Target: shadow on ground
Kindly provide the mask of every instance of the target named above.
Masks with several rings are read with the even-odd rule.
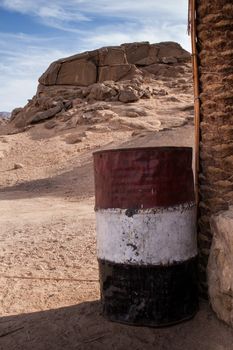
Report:
[[[201,304],[201,309],[193,320],[167,328],[157,329],[142,327],[133,327],[109,322],[101,316],[101,306],[98,301],[82,303],[78,305],[40,312],[4,317],[0,318],[0,350],[86,350],[90,349],[97,350],[113,349],[120,350],[153,350],[179,350],[183,349],[188,350],[232,350],[233,338],[233,334],[232,330],[216,319],[206,303]]]
[[[67,171],[55,176],[31,181],[21,182],[13,186],[5,187],[0,189],[0,198],[9,199],[18,199],[38,197],[44,196],[73,197],[80,199],[86,198],[94,195],[93,165],[91,161],[79,167],[76,167],[71,170]]]

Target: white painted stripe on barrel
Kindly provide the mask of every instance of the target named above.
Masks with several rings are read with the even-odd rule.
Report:
[[[195,219],[196,217],[194,204],[187,203],[182,205],[172,207],[138,210],[132,217],[125,214],[130,212],[125,209],[103,209],[96,211],[97,239],[97,258],[116,263],[140,265],[153,265],[170,264],[185,261],[197,255],[197,249]]]

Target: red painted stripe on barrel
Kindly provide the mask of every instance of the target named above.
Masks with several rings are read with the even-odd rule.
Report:
[[[192,166],[192,148],[188,147],[150,147],[146,148],[116,149],[94,152],[95,187],[96,209],[119,208],[149,208],[165,206],[170,206],[184,203],[194,201],[193,177]]]

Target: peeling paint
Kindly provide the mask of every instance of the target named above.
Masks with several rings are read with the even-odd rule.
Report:
[[[145,210],[134,210],[132,215],[126,215],[127,210],[117,209],[105,209],[96,211],[97,235],[97,252],[98,258],[112,262],[119,263],[141,264],[143,265],[152,264],[150,265],[158,264],[167,265],[186,260],[191,258],[197,255],[196,228],[195,223],[196,211],[194,202],[167,208],[153,208]]]

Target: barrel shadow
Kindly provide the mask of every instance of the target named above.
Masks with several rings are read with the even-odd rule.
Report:
[[[103,318],[101,314],[101,304],[97,301],[93,301],[67,307],[45,311],[0,318],[0,350],[81,350],[96,349],[106,350],[114,349],[118,350],[135,349],[139,350],[143,349],[150,350],[178,350],[182,349],[197,350],[215,350],[220,349],[228,350],[232,349],[233,337],[232,330],[216,319],[207,304],[202,303],[200,311],[195,318],[190,321],[167,328],[158,328],[134,327],[110,322]]]

